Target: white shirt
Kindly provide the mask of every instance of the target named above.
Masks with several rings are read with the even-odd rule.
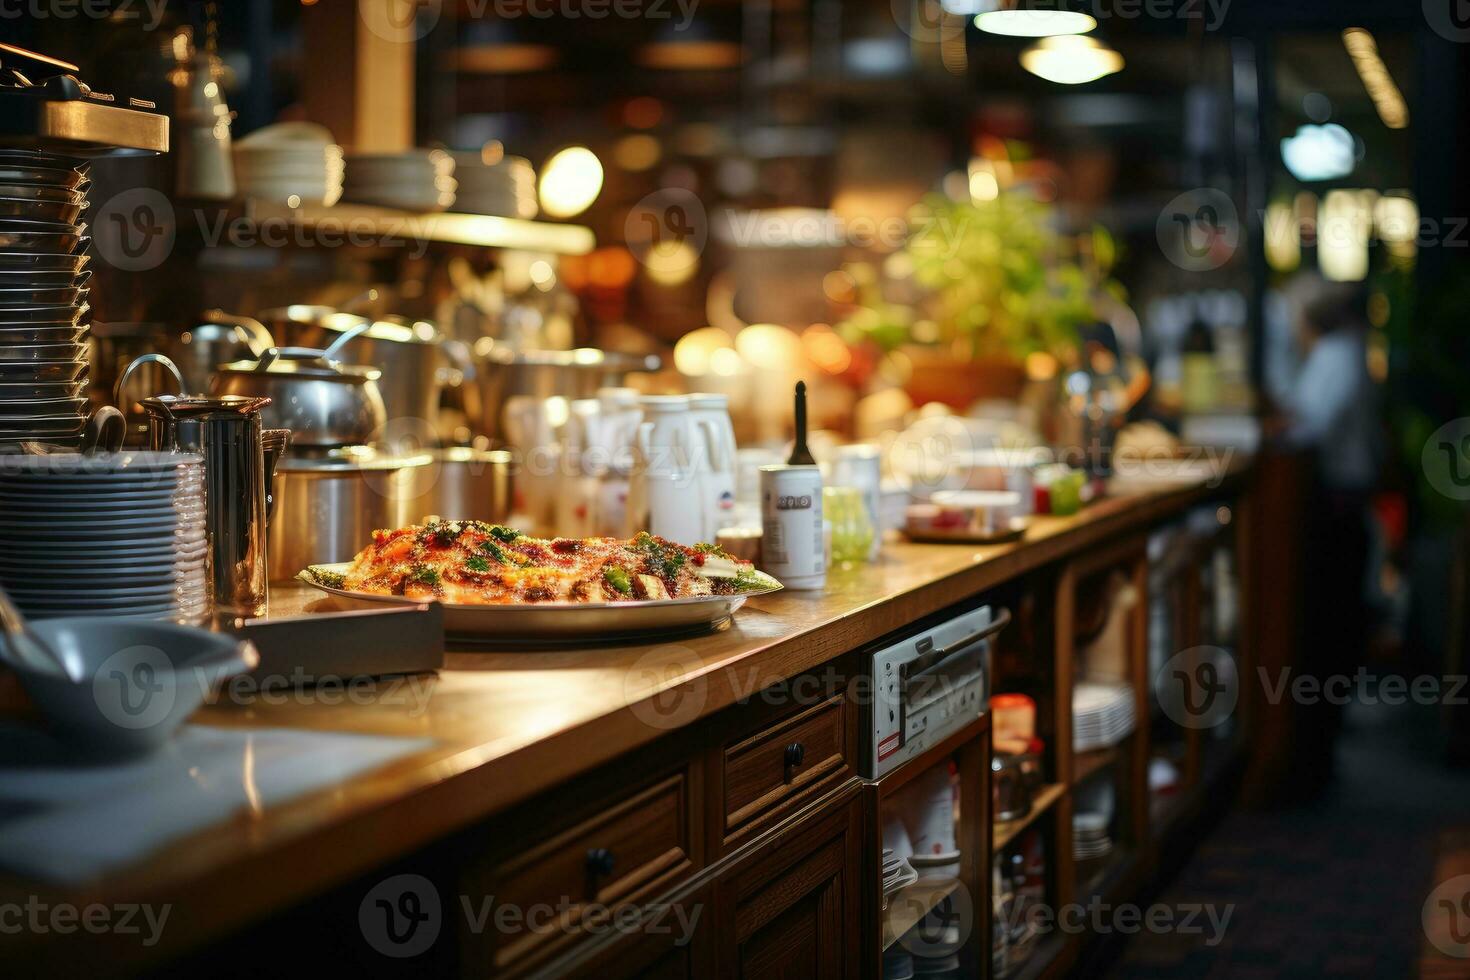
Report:
[[[1296,445],[1316,449],[1324,483],[1334,490],[1369,490],[1378,483],[1380,448],[1376,388],[1367,370],[1364,332],[1346,327],[1320,337],[1308,353],[1289,400],[1293,418],[1287,437]]]

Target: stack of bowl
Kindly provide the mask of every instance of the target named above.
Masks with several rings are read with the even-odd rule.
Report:
[[[454,177],[455,162],[453,157],[441,150],[411,150],[400,153],[386,154],[352,154],[347,156],[343,200],[419,212],[443,211],[454,203],[457,183]]]
[[[76,448],[84,430],[88,365],[87,236],[80,217],[87,206],[86,191],[90,183],[85,163],[23,150],[0,150],[0,453],[20,451],[22,442],[41,442],[64,448]]]

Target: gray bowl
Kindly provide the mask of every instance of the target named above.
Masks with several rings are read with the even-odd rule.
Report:
[[[70,617],[32,622],[31,629],[64,658],[76,658],[83,666],[84,681],[77,683],[55,675],[17,669],[22,686],[57,738],[87,756],[116,757],[136,755],[161,747],[222,681],[255,668],[260,658],[252,643],[231,636],[166,622]]]

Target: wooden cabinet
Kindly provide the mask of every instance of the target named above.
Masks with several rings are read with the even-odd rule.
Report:
[[[786,830],[715,882],[717,976],[758,980],[850,977],[859,974],[862,944],[855,932],[860,928],[864,870],[862,805],[855,782],[812,816]]]

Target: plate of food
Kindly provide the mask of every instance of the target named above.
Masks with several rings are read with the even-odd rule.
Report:
[[[709,543],[686,546],[644,532],[627,541],[613,538],[536,538],[501,525],[466,520],[437,522],[374,532],[371,542],[350,562],[309,566],[297,575],[300,580],[327,593],[358,602],[412,604],[435,600],[443,605],[447,633],[498,642],[561,641],[712,628],[725,622],[749,597],[782,589],[779,581]]]

